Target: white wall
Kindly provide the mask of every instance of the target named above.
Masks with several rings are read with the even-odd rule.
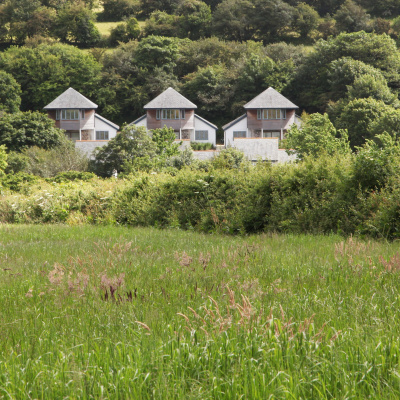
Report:
[[[195,131],[208,131],[208,140],[195,140],[195,132],[191,132],[191,141],[196,142],[208,143],[212,143],[215,147],[216,145],[216,129],[207,124],[195,115]]]
[[[230,147],[236,147],[234,143],[233,134],[234,131],[246,131],[247,133],[247,116],[235,124],[226,130],[225,130],[224,134],[225,138],[225,145],[227,148]]]
[[[136,124],[134,125],[136,126],[140,127],[138,126],[145,127],[147,130],[147,117],[144,118],[139,122]]]
[[[109,133],[109,139],[111,139],[115,137],[117,133],[117,129],[116,129],[103,121],[99,118],[96,117],[95,120],[95,131],[108,131]],[[94,134],[94,139],[96,139],[96,137]]]

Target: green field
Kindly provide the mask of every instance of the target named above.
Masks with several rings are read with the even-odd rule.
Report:
[[[244,237],[238,236],[206,235],[185,231],[141,228],[47,225],[38,226],[0,225],[0,338],[0,399],[178,399],[396,399],[400,398],[399,341],[400,310],[399,282],[400,260],[397,243],[365,242],[354,238],[344,239],[338,236],[262,235]]]

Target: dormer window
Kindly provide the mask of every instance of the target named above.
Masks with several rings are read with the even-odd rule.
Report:
[[[178,109],[157,109],[156,112],[156,119],[158,120],[162,119],[163,120],[170,120],[185,119],[185,111],[183,108],[182,110]]]
[[[257,119],[262,120],[260,119],[269,120],[273,120],[286,119],[286,109],[258,109],[257,112]]]

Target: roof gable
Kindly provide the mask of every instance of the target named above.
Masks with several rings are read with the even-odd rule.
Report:
[[[171,87],[170,87],[144,106],[145,111],[147,109],[196,109],[197,106]]]
[[[58,109],[96,109],[99,107],[94,103],[81,94],[73,88],[69,88],[55,99],[51,103],[44,107],[45,110]]]
[[[271,108],[294,109],[299,108],[293,103],[274,89],[270,87],[264,91],[254,98],[251,101],[244,105],[244,109],[254,109]]]
[[[119,126],[108,120],[100,115],[96,113],[95,114],[95,118],[99,119],[100,120],[106,124],[117,130],[120,128]]]
[[[198,116],[200,115],[194,114],[196,120],[196,118],[198,119],[206,124],[211,127],[217,130],[218,128],[217,126],[208,121],[202,117]]]
[[[240,116],[234,120],[230,122],[222,127],[225,131],[226,130],[233,126],[237,123],[244,119],[245,118],[247,118],[247,114],[244,114]]]

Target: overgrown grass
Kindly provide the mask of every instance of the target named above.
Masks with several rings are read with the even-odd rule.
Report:
[[[1,301],[0,398],[85,398],[234,399],[238,398],[315,399],[375,398],[396,399],[400,397],[399,352],[400,298],[398,294],[400,262],[397,243],[365,242],[351,238],[345,240],[338,236],[266,235],[235,237],[143,228],[42,226],[0,225]]]
[[[108,36],[110,35],[112,29],[122,22],[123,21],[118,21],[120,22],[96,22],[95,24],[99,31],[101,35]]]

